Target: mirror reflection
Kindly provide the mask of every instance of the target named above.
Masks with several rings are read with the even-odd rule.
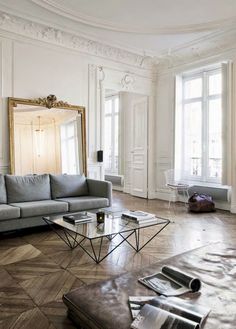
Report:
[[[85,148],[83,118],[83,113],[79,110],[73,110],[62,108],[49,108],[42,106],[27,104],[20,104],[16,102],[9,109],[11,113],[10,117],[11,123],[11,161],[12,173],[19,175],[49,173],[58,174],[65,173],[69,174],[86,173],[85,159]]]

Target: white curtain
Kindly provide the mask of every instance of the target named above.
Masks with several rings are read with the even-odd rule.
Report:
[[[222,155],[222,185],[226,185],[231,186],[232,184],[231,156],[231,139],[232,129],[231,125],[232,119],[231,121],[232,116],[231,114],[232,96],[233,74],[233,64],[231,61],[226,63],[222,63],[222,121],[222,141],[223,145],[222,150],[223,154]]]
[[[175,79],[175,120],[175,132],[174,134],[175,138],[174,159],[174,180],[179,182],[182,178],[181,162],[182,152],[182,145],[180,141],[182,140],[182,98],[183,90],[182,76],[176,76]]]

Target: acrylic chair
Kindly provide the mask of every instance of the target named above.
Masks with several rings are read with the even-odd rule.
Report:
[[[173,192],[175,193],[175,195],[179,192],[181,192],[183,195],[185,199],[185,205],[187,208],[189,196],[188,190],[191,186],[189,184],[182,182],[176,178],[176,173],[174,169],[169,169],[164,172],[165,177],[166,185],[170,191],[169,198],[169,209],[171,204]]]

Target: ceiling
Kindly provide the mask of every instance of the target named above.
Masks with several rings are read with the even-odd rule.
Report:
[[[58,28],[110,45],[138,53],[157,56],[182,47],[182,46],[209,35],[227,29],[236,24],[236,0],[230,0],[131,0],[20,0],[0,0],[2,10],[6,10],[10,13]]]

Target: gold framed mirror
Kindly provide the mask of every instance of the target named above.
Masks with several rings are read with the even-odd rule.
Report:
[[[87,175],[86,138],[85,108],[81,106],[73,105],[63,101],[57,101],[56,95],[50,95],[45,98],[32,99],[8,98],[9,123],[10,141],[10,170],[11,174],[20,175],[48,173],[57,174],[65,173],[70,174],[82,174]]]

